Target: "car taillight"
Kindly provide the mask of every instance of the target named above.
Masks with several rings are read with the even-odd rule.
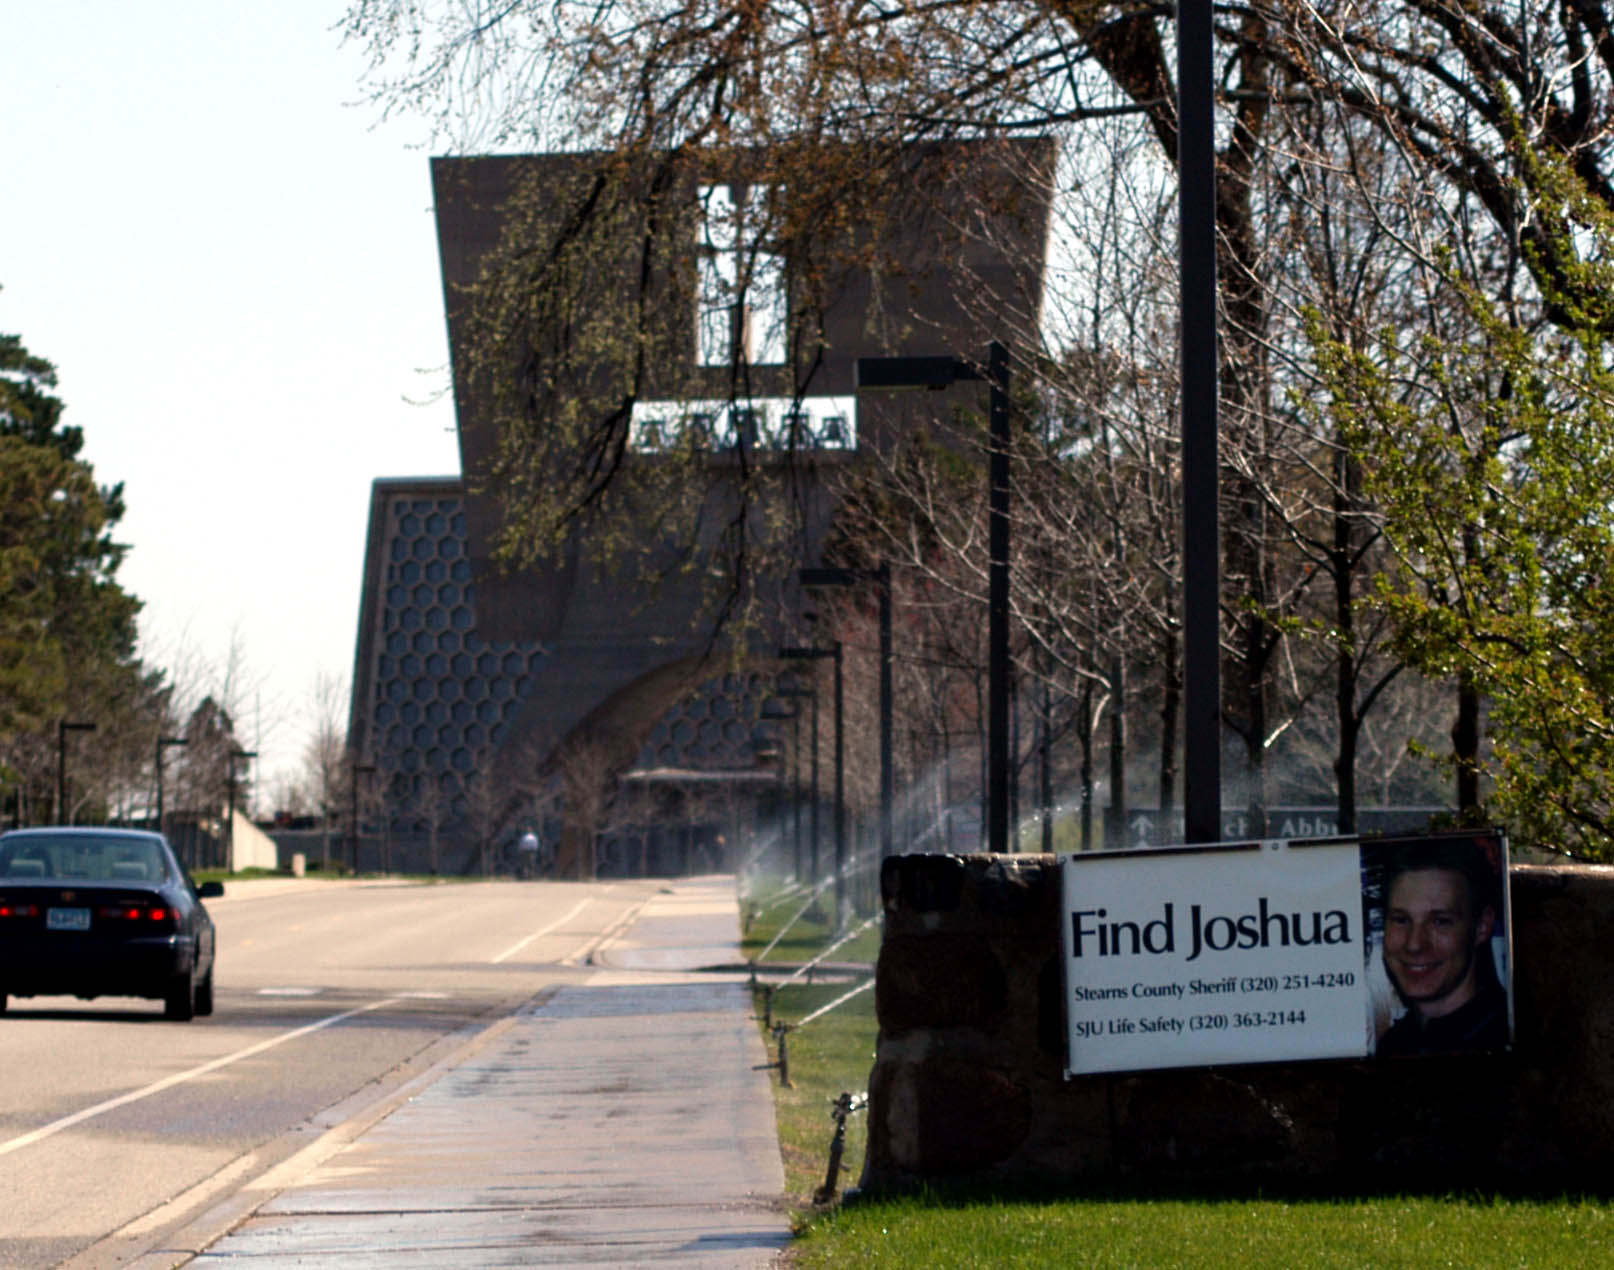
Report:
[[[34,918],[39,916],[40,910],[37,905],[27,904],[12,904],[0,903],[0,919],[11,918]]]
[[[102,919],[109,919],[137,923],[150,929],[164,930],[173,928],[176,916],[175,911],[164,906],[110,905],[97,908],[97,916]]]

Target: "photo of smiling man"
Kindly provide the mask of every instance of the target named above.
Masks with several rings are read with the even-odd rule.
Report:
[[[1377,1013],[1375,1054],[1386,1056],[1497,1050],[1510,1042],[1510,1014],[1506,975],[1507,953],[1503,880],[1505,854],[1500,839],[1489,834],[1363,845],[1364,898],[1377,897],[1379,912],[1370,914],[1370,963],[1377,956],[1394,997],[1389,1010]]]

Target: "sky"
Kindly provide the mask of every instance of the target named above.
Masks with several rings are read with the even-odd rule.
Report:
[[[0,115],[5,121],[0,200],[0,328],[56,364],[66,421],[84,428],[85,453],[102,485],[123,482],[128,509],[118,538],[130,547],[119,581],[143,601],[143,654],[204,692],[238,651],[238,736],[257,751],[260,792],[300,766],[321,675],[339,678],[344,700],[352,669],[370,485],[375,478],[459,473],[424,123],[410,120],[382,124],[377,107],[359,103],[364,51],[340,40],[344,0],[286,0],[250,5],[204,0],[6,0]]]

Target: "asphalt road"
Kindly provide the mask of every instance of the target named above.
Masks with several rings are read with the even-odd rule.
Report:
[[[428,885],[318,882],[236,884],[208,907],[220,932],[215,1015],[189,1023],[164,1021],[161,1003],[128,999],[14,998],[0,1025],[0,1258],[2,1266],[107,1265],[199,1214],[335,1126],[358,1119],[403,1084],[551,986],[585,977],[590,950],[627,922],[659,884],[636,880],[611,884],[487,883]]]

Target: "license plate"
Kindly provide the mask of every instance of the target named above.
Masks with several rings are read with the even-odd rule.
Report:
[[[91,911],[87,908],[58,908],[47,910],[47,929],[62,931],[89,931],[91,924]]]

